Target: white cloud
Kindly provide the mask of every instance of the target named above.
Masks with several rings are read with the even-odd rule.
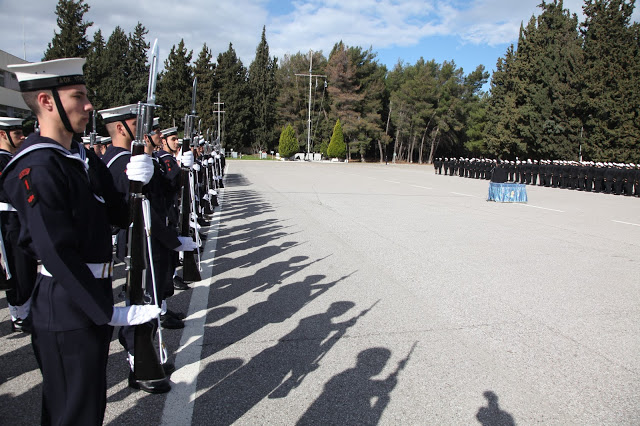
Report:
[[[272,55],[281,57],[286,53],[306,52],[310,49],[328,52],[339,39],[350,45],[380,49],[417,46],[430,36],[448,36],[459,37],[461,43],[495,46],[516,41],[520,24],[539,12],[537,0],[293,0],[288,11],[279,3],[279,15],[269,15],[269,0],[185,0],[177,3],[167,0],[112,0],[108,1],[88,0],[91,9],[85,18],[94,22],[89,35],[99,28],[106,39],[117,25],[130,33],[139,20],[149,30],[148,39],[159,38],[161,60],[165,59],[171,46],[184,39],[187,47],[197,55],[205,41],[216,58],[219,53],[226,51],[230,42],[245,65],[249,65],[255,54],[263,24],[267,29],[267,37]],[[0,0],[0,48],[21,57],[24,49],[28,60],[36,61],[41,58],[56,29],[55,2],[51,0]],[[581,15],[582,0],[564,0],[564,6]],[[636,10],[633,17],[639,20],[640,11]]]

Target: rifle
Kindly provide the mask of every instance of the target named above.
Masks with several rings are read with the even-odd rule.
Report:
[[[90,144],[90,149],[93,150],[96,142],[97,137],[96,126],[96,112],[94,109],[92,116],[92,131],[91,131],[89,136]]]
[[[185,236],[190,236],[190,223],[192,216],[196,214],[193,209],[191,180],[193,171],[189,168],[181,167],[181,189],[180,228],[180,235]],[[185,128],[182,147],[182,154],[188,152],[194,136],[194,121],[196,117],[196,104],[197,76],[193,81],[191,114],[185,114]],[[183,263],[183,280],[187,282],[201,281],[200,271],[195,259],[195,251],[184,252]],[[197,222],[194,217],[195,226],[194,234],[197,238]]]
[[[130,223],[128,235],[128,249],[126,261],[127,278],[127,297],[131,305],[142,305],[158,302],[155,284],[155,274],[153,269],[150,233],[150,210],[149,203],[142,191],[143,186],[141,182],[131,181],[129,187]],[[151,322],[134,326],[134,372],[137,379],[169,385],[162,366],[161,360],[166,361],[158,319],[158,329],[160,344],[160,358],[156,351],[153,343],[156,326]],[[145,140],[144,135],[151,133],[155,106],[155,90],[157,75],[158,48],[156,39],[152,51],[147,99],[147,103],[138,102],[136,137],[132,143],[131,156],[144,155]],[[148,264],[151,269],[153,285],[153,301],[146,291],[146,270]]]

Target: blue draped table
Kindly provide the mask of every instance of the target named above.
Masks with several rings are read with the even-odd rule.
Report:
[[[528,202],[525,184],[509,183],[498,183],[490,182],[488,196],[488,201],[505,202],[520,202],[524,203]]]

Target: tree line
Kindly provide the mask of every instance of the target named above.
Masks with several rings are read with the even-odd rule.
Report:
[[[391,70],[377,61],[375,51],[337,41],[327,57],[321,52],[299,52],[279,59],[270,55],[264,26],[253,62],[246,68],[231,45],[216,57],[205,43],[197,56],[181,41],[172,47],[158,80],[157,101],[162,124],[180,126],[182,117],[190,111],[192,79],[198,78],[197,111],[202,118],[201,131],[218,128],[216,109],[223,109],[221,124],[226,149],[248,152],[278,150],[283,131],[298,144],[298,152],[306,151],[311,91],[311,150],[361,160],[431,162],[437,157],[486,157],[512,160],[518,158],[640,162],[638,143],[640,136],[640,25],[630,22],[636,0],[584,0],[582,23],[564,7],[562,0],[540,3],[541,13],[522,23],[518,40],[498,60],[492,77],[482,64],[468,74],[453,61],[438,62],[421,58],[414,65],[399,61]],[[99,109],[145,100],[148,75],[148,31],[140,21],[130,33],[118,26],[106,40],[99,29],[89,42],[86,32],[93,24],[83,18],[90,8],[83,0],[59,0],[56,9],[58,28],[43,58],[86,57],[85,75],[94,106]],[[329,148],[337,127],[346,149]],[[490,92],[481,90],[491,76]],[[308,77],[310,60],[313,64],[313,77]],[[218,94],[224,105],[218,106]]]

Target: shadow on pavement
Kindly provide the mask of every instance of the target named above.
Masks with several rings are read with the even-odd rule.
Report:
[[[511,414],[500,409],[498,402],[498,397],[493,391],[486,391],[482,394],[487,400],[487,406],[479,408],[475,418],[484,426],[515,426],[515,422]]]

